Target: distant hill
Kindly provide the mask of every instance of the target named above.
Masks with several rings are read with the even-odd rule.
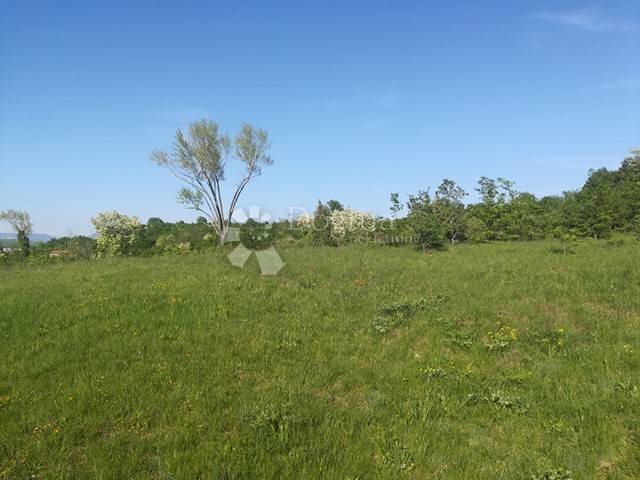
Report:
[[[50,240],[54,238],[53,236],[46,234],[35,233],[28,236],[32,242],[45,242]],[[5,240],[17,240],[17,233],[10,233],[0,232],[0,241]]]

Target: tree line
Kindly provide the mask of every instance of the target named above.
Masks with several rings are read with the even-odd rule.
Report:
[[[530,193],[516,191],[514,182],[504,178],[481,177],[476,188],[479,198],[478,203],[464,203],[468,193],[454,181],[445,178],[432,195],[429,189],[408,195],[407,202],[402,202],[398,193],[390,194],[390,219],[377,219],[374,229],[360,230],[360,236],[354,236],[359,220],[355,220],[351,238],[390,238],[409,239],[423,250],[441,248],[461,242],[481,242],[511,240],[532,240],[554,238],[566,240],[583,238],[606,239],[614,233],[627,233],[640,234],[640,150],[632,150],[630,156],[624,159],[619,169],[609,170],[605,168],[591,170],[583,187],[578,190],[539,198]],[[331,233],[335,212],[344,209],[338,201],[318,204],[312,219],[303,219],[303,225],[309,225],[308,230],[315,245],[340,245],[340,237]],[[352,218],[357,219],[356,213],[350,213]]]
[[[41,257],[51,255],[75,258],[98,256],[185,252],[223,246],[232,226],[241,229],[239,238],[250,248],[259,249],[279,241],[320,246],[334,246],[357,242],[412,243],[421,250],[438,249],[461,242],[480,242],[556,238],[564,241],[581,238],[604,239],[616,232],[640,234],[640,150],[633,150],[617,170],[591,170],[585,183],[579,190],[538,198],[531,193],[516,191],[514,182],[504,178],[481,177],[476,188],[479,199],[477,203],[467,203],[468,192],[451,179],[446,179],[432,192],[429,188],[407,196],[403,202],[398,192],[390,195],[390,217],[377,217],[345,207],[338,201],[318,202],[314,214],[268,224],[250,220],[245,225],[233,224],[231,220],[241,195],[249,183],[274,161],[269,154],[270,142],[266,131],[245,123],[233,138],[221,132],[216,122],[205,119],[191,123],[186,133],[178,129],[171,150],[154,150],[150,156],[153,161],[173,173],[183,184],[177,201],[203,215],[194,223],[169,223],[153,217],[143,224],[136,218],[114,212],[102,213],[91,219],[98,234],[97,240],[86,237],[66,237],[32,247],[29,239],[33,226],[27,212],[14,210],[0,211],[0,221],[7,221],[17,234],[18,248],[10,257],[0,246],[0,260],[28,258],[32,250]],[[229,204],[224,203],[223,188],[229,163],[233,160],[241,167],[239,181],[230,191]]]

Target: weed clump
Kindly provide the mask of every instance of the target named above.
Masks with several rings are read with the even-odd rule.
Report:
[[[534,474],[531,475],[531,480],[573,480],[574,478],[571,471],[562,468],[558,469],[550,470],[538,475]]]
[[[382,463],[390,470],[398,472],[405,472],[413,470],[415,466],[413,458],[408,449],[400,443],[398,439],[394,439],[392,443],[383,456]]]
[[[398,302],[394,302],[390,304],[382,306],[376,319],[374,327],[377,333],[382,334],[402,325],[410,318],[414,316],[417,312],[431,308],[436,308],[446,301],[446,297],[442,295],[437,295],[431,298],[422,298],[414,301]]]
[[[289,438],[290,432],[295,422],[295,418],[290,409],[289,405],[285,404],[269,404],[257,410],[250,420],[251,425],[257,435],[266,438],[270,437],[282,442],[286,442]]]
[[[505,325],[501,325],[497,331],[492,331],[488,332],[484,339],[484,346],[490,351],[499,351],[506,350],[512,343],[516,341],[518,337],[516,329],[509,327]]]
[[[568,334],[564,328],[558,328],[556,329],[547,331],[535,337],[536,340],[541,349],[548,351],[549,353],[554,352],[562,351],[567,345],[569,338]]]
[[[471,405],[482,403],[492,405],[501,410],[518,412],[519,413],[526,413],[530,410],[521,400],[519,397],[508,394],[500,390],[489,389],[485,395],[481,395],[474,393],[468,394],[464,404]]]

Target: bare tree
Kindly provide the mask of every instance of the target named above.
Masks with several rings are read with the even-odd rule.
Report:
[[[454,180],[444,179],[436,193],[435,207],[441,219],[446,226],[447,230],[447,235],[452,245],[455,245],[456,240],[460,231],[463,227],[464,204],[463,199],[467,194],[463,188],[456,185]]]
[[[8,222],[17,234],[17,240],[23,256],[26,257],[30,255],[30,241],[28,236],[31,235],[33,226],[29,215],[27,212],[14,210],[7,210],[5,211],[0,211],[0,221],[4,221]]]
[[[187,184],[180,190],[178,198],[179,202],[204,214],[211,223],[219,238],[220,246],[224,243],[231,219],[243,190],[251,180],[262,173],[262,167],[274,163],[268,153],[270,146],[267,132],[244,123],[232,143],[228,135],[220,133],[218,126],[214,121],[203,119],[190,124],[187,135],[180,130],[177,131],[172,151],[155,150],[151,154],[151,159],[160,165],[169,169],[175,176]],[[227,164],[230,158],[236,158],[243,166],[242,176],[233,193],[227,210],[223,201],[221,185],[225,178]]]
[[[29,236],[32,232],[32,223],[29,214],[24,211],[11,210],[0,211],[0,221],[5,221],[10,224],[13,229],[16,233],[22,232],[23,234]]]

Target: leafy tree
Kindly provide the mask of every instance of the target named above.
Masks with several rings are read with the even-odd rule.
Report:
[[[631,156],[624,159],[616,175],[616,191],[618,198],[617,204],[620,208],[618,213],[619,217],[616,226],[618,229],[625,231],[634,229],[637,216],[640,215],[640,149],[631,150]]]
[[[497,207],[498,189],[495,180],[482,176],[478,182],[478,186],[476,190],[480,196],[481,202],[469,208],[469,214],[479,220],[486,230],[487,236],[486,240],[492,240],[496,238],[495,228],[497,223]]]
[[[566,226],[574,228],[583,236],[590,236],[594,238],[606,238],[613,232],[627,232],[633,230],[634,219],[640,212],[640,151],[632,150],[631,155],[623,160],[619,169],[610,171],[605,168],[590,171],[589,176],[583,187],[565,199],[564,208]]]
[[[434,210],[444,225],[446,236],[450,241],[463,238],[476,242],[495,240],[526,240],[548,238],[555,238],[563,242],[568,238],[589,236],[597,239],[609,237],[613,233],[639,232],[640,226],[640,150],[633,150],[617,170],[598,169],[590,171],[588,179],[580,190],[565,192],[561,195],[549,196],[538,199],[531,193],[515,191],[514,182],[501,177],[496,180],[482,176],[476,189],[480,197],[480,202],[465,207],[462,203],[463,192],[453,181],[445,179],[438,189],[432,204],[426,191],[410,197],[409,210],[413,231],[421,225],[429,226],[422,237],[431,235],[437,239],[438,233],[434,223],[427,220]],[[391,212],[395,217],[399,201],[397,194],[391,194]]]
[[[538,213],[539,217],[537,220],[537,238],[548,238],[556,228],[566,228],[569,222],[566,215],[565,208],[568,199],[572,192],[566,192],[563,196],[554,195],[542,197],[538,203]]]
[[[496,180],[483,176],[479,181],[476,190],[480,195],[481,199],[481,203],[471,206],[469,209],[471,215],[477,218],[486,226],[488,233],[488,240],[501,240],[509,238],[508,225],[509,204],[516,198],[517,193],[514,189],[514,182],[500,177]]]
[[[532,240],[538,238],[544,238],[544,226],[540,224],[543,219],[541,207],[537,199],[533,194],[526,192],[522,192],[514,195],[508,204],[504,207],[501,220],[501,225],[505,238],[516,240]]]
[[[4,211],[0,211],[0,221],[5,221],[9,223],[14,231],[17,233],[17,239],[20,249],[22,257],[29,257],[31,248],[29,237],[32,233],[32,228],[33,226],[29,215],[26,211],[9,210]]]
[[[164,234],[170,232],[172,228],[172,224],[164,222],[161,218],[156,217],[150,217],[147,221],[146,225],[144,225],[142,235],[141,244],[143,249],[150,249],[155,246],[159,238]]]
[[[311,232],[313,245],[320,246],[335,245],[335,241],[332,234],[331,215],[331,211],[328,205],[324,204],[319,201],[313,216],[313,224]]]
[[[186,184],[180,191],[178,199],[180,203],[200,212],[210,221],[219,238],[219,245],[223,244],[229,228],[231,219],[241,194],[250,181],[261,174],[263,166],[272,165],[272,159],[268,153],[270,146],[267,132],[244,123],[232,143],[228,135],[220,133],[218,126],[214,121],[203,119],[190,124],[187,135],[180,130],[176,132],[173,151],[169,153],[161,150],[154,150],[151,155],[152,160],[171,171],[175,176]],[[237,159],[243,167],[241,179],[233,191],[229,205],[226,211],[222,195],[222,184],[226,177],[226,167],[230,157]]]
[[[410,195],[407,205],[409,212],[407,220],[413,232],[414,238],[414,242],[423,252],[429,249],[440,249],[446,246],[446,234],[445,229],[435,210],[428,191],[421,191],[415,196]]]
[[[604,168],[597,170],[590,170],[589,177],[577,197],[577,218],[581,232],[585,235],[593,237],[595,239],[602,238],[606,238],[614,228],[616,215],[616,188],[614,180],[614,175],[606,169]]]
[[[640,212],[635,218],[633,224],[632,230],[639,239],[640,239]]]
[[[130,217],[114,211],[99,214],[91,220],[98,234],[97,245],[97,256],[124,255],[129,255],[134,253],[139,250],[142,231],[142,226],[137,217]]]
[[[564,255],[568,253],[573,253],[573,248],[577,239],[576,232],[572,229],[568,230],[558,227],[553,230],[553,235],[559,242],[559,248],[556,250]]]
[[[328,207],[331,212],[340,211],[344,210],[344,206],[338,201],[333,199],[327,202]]]
[[[516,197],[517,193],[514,188],[515,182],[509,180],[502,177],[497,178],[498,196],[498,203],[503,204],[512,201]]]
[[[441,249],[445,247],[446,243],[446,235],[442,224],[435,214],[428,212],[421,212],[411,217],[411,222],[414,233],[414,243],[424,251],[428,249]]]
[[[404,207],[400,200],[399,193],[390,193],[390,206],[391,218],[380,218],[376,221],[376,225],[374,237],[378,243],[395,244],[401,244],[405,238],[411,235],[410,229],[404,219],[399,218],[400,213]]]
[[[480,194],[482,203],[489,205],[496,203],[496,201],[498,194],[498,188],[494,179],[482,176],[478,182],[479,186],[475,190]]]
[[[415,195],[409,195],[407,205],[409,217],[412,214],[416,214],[422,211],[431,210],[431,200],[430,195],[428,190],[426,191],[420,191]]]
[[[48,255],[53,250],[62,250],[65,256],[71,258],[88,258],[92,257],[96,249],[96,240],[92,238],[84,236],[74,236],[72,237],[61,237],[52,239],[46,242],[44,246],[45,252]]]
[[[453,246],[454,245],[464,225],[463,219],[464,217],[464,208],[463,198],[468,195],[463,188],[456,185],[454,180],[444,179],[436,192],[436,196],[434,205],[436,213],[445,226],[447,237]]]
[[[490,238],[490,232],[484,222],[479,218],[468,213],[465,217],[465,228],[466,238],[472,242],[477,243],[487,242]]]
[[[156,217],[152,217],[147,220],[146,227],[146,233],[154,237],[166,231],[171,228],[171,224],[165,222],[160,218]]]
[[[398,215],[401,211],[403,207],[400,201],[398,193],[391,193],[390,195],[390,199],[391,205],[390,209],[393,219],[397,219]]]
[[[20,248],[21,255],[26,258],[30,255],[31,249],[30,239],[23,230],[19,230],[17,234],[17,241]]]

